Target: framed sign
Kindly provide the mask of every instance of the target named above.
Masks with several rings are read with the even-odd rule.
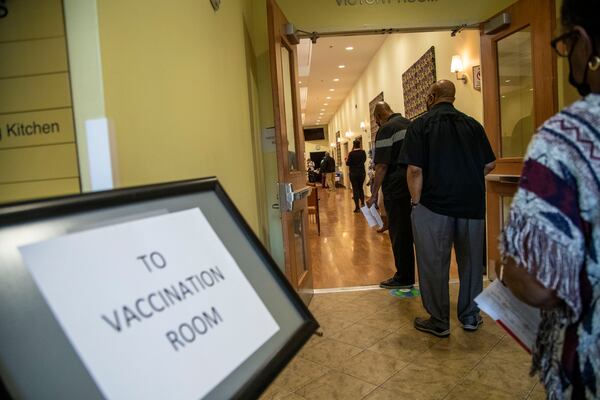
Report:
[[[473,67],[473,86],[475,90],[481,91],[482,86],[481,79],[482,79],[481,72],[481,66],[479,65]]]
[[[211,178],[66,197],[0,207],[0,311],[0,362],[1,390],[17,398],[94,399],[98,398],[191,399],[256,398],[318,328],[317,323],[216,180]]]

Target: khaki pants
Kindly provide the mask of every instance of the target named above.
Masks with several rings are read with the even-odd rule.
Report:
[[[327,186],[328,186],[330,190],[335,190],[336,186],[335,181],[335,173],[326,173],[326,178]]]

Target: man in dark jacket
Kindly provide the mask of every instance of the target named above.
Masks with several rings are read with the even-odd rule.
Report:
[[[389,233],[395,262],[396,272],[393,277],[380,283],[381,288],[400,289],[412,288],[415,282],[415,273],[413,240],[410,216],[411,211],[410,196],[406,179],[406,166],[398,164],[397,160],[402,148],[407,129],[411,122],[398,113],[394,113],[388,104],[380,101],[374,108],[374,117],[380,127],[376,136],[374,156],[375,176],[371,191],[374,195],[366,202],[369,207],[377,203],[377,194],[381,186],[383,191],[385,209],[388,217]]]
[[[325,187],[328,187],[328,190],[335,190],[335,161],[332,156],[327,152],[322,160],[320,165],[320,169],[321,173],[325,175]]]

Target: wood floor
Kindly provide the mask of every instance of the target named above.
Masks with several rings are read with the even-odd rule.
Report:
[[[369,228],[362,213],[353,214],[354,205],[352,198],[352,192],[348,189],[339,188],[334,192],[329,192],[319,187],[321,235],[317,235],[315,219],[310,219],[309,238],[315,289],[348,287],[374,285],[394,275],[395,270],[389,237],[387,232],[382,234],[376,232],[375,228]],[[451,279],[457,278],[456,266],[453,255],[451,269]]]

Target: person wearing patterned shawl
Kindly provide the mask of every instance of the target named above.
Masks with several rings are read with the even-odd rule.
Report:
[[[528,150],[518,190],[511,208],[509,220],[500,240],[503,261],[495,272],[519,299],[542,310],[542,320],[533,354],[532,374],[538,373],[550,399],[600,399],[600,117],[600,22],[600,0],[564,0],[562,8],[562,24],[565,32],[551,42],[559,56],[568,57],[570,68],[570,82],[584,97],[550,119],[537,131]]]

